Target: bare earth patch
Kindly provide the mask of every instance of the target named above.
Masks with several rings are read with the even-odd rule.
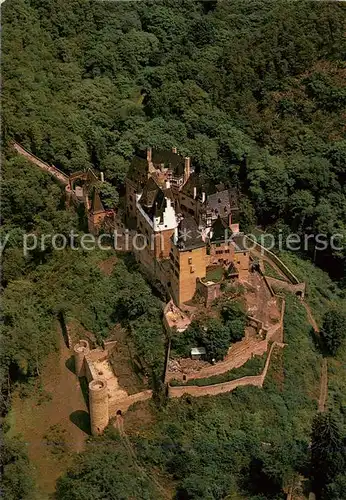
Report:
[[[78,452],[82,451],[87,434],[89,425],[86,402],[83,397],[78,379],[72,371],[71,353],[64,343],[59,330],[60,342],[60,350],[49,355],[41,376],[44,393],[51,396],[39,404],[37,390],[28,398],[22,400],[16,392],[13,397],[12,414],[13,421],[11,431],[11,435],[21,435],[27,444],[28,454],[37,472],[36,479],[39,490],[47,499],[55,490],[55,484],[58,477],[65,472],[71,461],[71,452]]]
[[[98,263],[98,266],[99,268],[105,275],[110,276],[117,261],[117,257],[115,256],[113,256],[109,258]]]

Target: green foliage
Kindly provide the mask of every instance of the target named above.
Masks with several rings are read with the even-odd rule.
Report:
[[[16,500],[20,498],[31,500],[35,500],[34,492],[33,469],[30,463],[26,452],[24,443],[17,438],[10,438],[5,435],[2,438],[0,459],[0,463],[2,472],[2,483],[1,490],[3,497],[9,500]]]
[[[223,359],[227,353],[231,344],[240,340],[244,335],[246,316],[242,307],[238,302],[230,301],[222,307],[221,315],[221,319],[211,318],[202,318],[192,322],[185,332],[172,337],[172,346],[173,354],[186,357],[190,355],[191,348],[196,347],[205,347],[208,359],[217,361]]]
[[[66,431],[59,423],[54,425],[50,426],[46,435],[43,437],[46,445],[52,454],[56,455],[58,458],[62,458],[68,451],[68,446],[66,440]]]
[[[185,154],[190,154],[208,177],[240,187],[243,191],[241,221],[245,231],[258,222],[268,226],[282,221],[294,231],[345,235],[345,146],[342,111],[346,100],[343,76],[345,10],[342,4],[299,2],[276,1],[256,2],[250,7],[241,1],[201,4],[190,1],[131,4],[115,2],[107,6],[89,1],[61,3],[15,0],[3,7],[4,129],[6,139],[16,138],[44,159],[69,172],[92,166],[105,172],[107,180],[116,188],[121,188],[134,150],[149,146],[171,148],[174,144]],[[106,206],[112,206],[118,195],[104,185]],[[345,245],[333,255],[345,258]],[[345,276],[341,268],[337,277]]]
[[[145,473],[139,470],[124,446],[117,437],[113,436],[100,440],[93,440],[88,446],[86,451],[76,457],[74,467],[64,476],[57,481],[57,499],[62,500],[101,500],[105,498],[112,500],[122,500],[131,496],[145,500],[149,500],[153,498],[160,498],[153,484]]]
[[[335,307],[329,310],[323,317],[323,324],[320,333],[323,345],[326,350],[330,355],[335,356],[346,337],[345,331],[346,319],[346,313],[340,309]]]
[[[280,257],[299,280],[306,282],[307,286],[307,294],[306,299],[312,309],[315,318],[317,319],[318,323],[322,323],[324,313],[328,311],[331,302],[338,304],[338,307],[343,308],[344,300],[343,294],[336,284],[327,274],[307,260],[296,254],[287,252],[280,252]]]
[[[99,185],[101,199],[106,209],[114,209],[117,204],[119,200],[119,196],[117,191],[115,187],[111,184],[110,183],[105,181]]]
[[[341,427],[335,415],[328,413],[320,413],[315,417],[312,428],[311,460],[314,491],[316,492],[319,498],[326,499],[332,499],[337,498],[336,494],[338,490],[345,481],[345,476],[346,456]]]
[[[258,357],[254,357],[248,360],[245,364],[238,368],[236,368],[220,375],[217,375],[212,377],[200,379],[190,380],[185,385],[195,385],[200,386],[217,384],[226,382],[240,378],[248,376],[253,376],[261,374],[264,368],[266,360],[266,355]],[[170,385],[177,385],[173,381]]]
[[[346,235],[344,104],[345,9],[343,3],[272,1],[195,2],[191,0],[155,2],[98,2],[86,0],[12,0],[2,4],[3,124],[5,153],[1,216],[3,224],[1,239],[10,231],[10,239],[3,253],[3,322],[1,334],[1,376],[5,381],[9,368],[19,378],[31,379],[55,345],[54,320],[58,312],[77,319],[102,342],[116,320],[125,324],[153,385],[157,387],[163,360],[163,340],[160,305],[141,276],[120,262],[111,276],[104,276],[96,266],[97,256],[70,250],[54,253],[50,245],[24,256],[21,247],[24,230],[38,235],[81,229],[75,214],[64,209],[61,189],[51,178],[9,151],[5,144],[15,138],[34,153],[68,173],[91,167],[104,171],[106,178],[101,194],[105,206],[113,208],[135,149],[150,146],[172,148],[193,156],[195,165],[210,179],[242,188],[240,223],[245,231],[258,224],[278,230]],[[178,498],[218,499],[238,495],[248,499],[282,498],[284,488],[307,460],[310,423],[316,407],[321,360],[312,343],[304,309],[292,297],[286,300],[283,388],[275,382],[283,373],[269,373],[264,391],[249,387],[218,398],[168,402],[167,409],[157,414],[158,426],[135,441],[144,469],[157,468],[176,478]],[[159,494],[118,445],[105,438],[77,459],[76,467],[58,482],[58,499],[157,498]],[[228,312],[205,326],[194,323],[184,334],[171,340],[176,353],[188,356],[191,346],[206,345],[211,357],[222,358],[230,344],[243,335],[244,316]],[[308,263],[288,255],[297,277],[309,278],[308,298],[319,320],[327,309],[329,300],[342,304],[342,295],[333,282]],[[5,498],[30,498],[31,482],[25,474],[28,459],[10,442],[4,468]],[[331,253],[334,277],[345,281],[345,244]],[[341,498],[345,488],[344,476],[339,472],[324,486],[327,498]]]

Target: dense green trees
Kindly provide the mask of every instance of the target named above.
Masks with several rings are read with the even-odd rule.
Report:
[[[312,430],[311,459],[313,486],[318,498],[324,500],[335,500],[342,497],[346,491],[342,489],[345,484],[345,471],[346,463],[345,438],[342,434],[342,429],[335,415],[328,412],[326,413],[317,415],[314,420]]]
[[[206,318],[204,317],[194,320],[183,334],[177,334],[172,336],[172,349],[174,354],[186,357],[190,356],[191,347],[205,347],[208,360],[222,360],[226,355],[231,344],[241,339],[244,335],[246,320],[246,315],[240,303],[234,302],[228,302],[222,308],[220,318]]]
[[[1,491],[3,498],[10,500],[16,500],[19,498],[30,500],[34,500],[34,483],[31,475],[33,471],[32,465],[30,463],[27,456],[25,446],[19,439],[6,437],[2,438],[1,446],[0,461],[1,474],[2,478]]]
[[[340,234],[337,247],[322,254],[331,255],[334,277],[345,280],[346,189],[344,111],[345,6],[340,3],[257,0],[253,3],[180,0],[129,2],[97,2],[90,0],[6,0],[2,7],[3,119],[4,151],[2,195],[2,241],[9,235],[3,254],[3,321],[1,333],[2,380],[8,385],[8,372],[21,379],[36,375],[46,354],[55,347],[54,319],[59,312],[78,319],[102,341],[117,320],[126,325],[153,387],[157,388],[163,360],[161,306],[136,270],[120,261],[111,276],[105,276],[94,264],[100,257],[80,251],[53,252],[51,245],[22,254],[23,233],[48,234],[83,230],[75,213],[64,209],[61,189],[48,177],[6,148],[12,138],[68,173],[92,166],[106,174],[100,197],[108,208],[117,201],[134,150],[149,146],[172,148],[193,156],[194,163],[208,178],[242,188],[240,223],[246,230],[258,222],[276,232]],[[178,498],[218,499],[241,492],[245,498],[282,498],[284,487],[307,459],[308,431],[315,407],[311,399],[313,383],[319,376],[317,357],[302,334],[303,314],[297,307],[284,317],[288,346],[284,351],[285,381],[281,390],[271,380],[263,397],[255,389],[241,391],[219,400],[170,404],[166,414],[158,414],[159,430],[136,442],[136,448],[142,462],[159,468],[175,479]],[[58,498],[127,498],[140,490],[140,498],[157,497],[146,477],[137,473],[115,443],[100,441],[100,447],[92,447],[58,486]],[[182,338],[173,338],[173,349],[185,356],[194,345],[206,345],[211,358],[222,359],[230,342],[238,340],[243,332],[243,316],[225,309],[220,320],[210,320],[206,330],[194,323]],[[30,498],[30,483],[19,474],[28,464],[22,452],[9,442],[3,465],[7,498]],[[342,322],[330,314],[325,317],[322,334],[331,353],[338,349]],[[321,487],[326,498],[342,498],[346,481],[339,471]],[[320,463],[320,452],[312,451],[317,469]],[[323,283],[319,286],[327,300],[330,294]],[[322,460],[334,460],[334,451]]]
[[[119,188],[135,149],[151,145],[159,147],[177,146],[182,152],[192,155],[195,163],[216,181],[226,181],[240,186],[255,208],[258,221],[267,226],[282,220],[295,231],[344,235],[340,249],[330,249],[337,256],[345,256],[346,215],[345,174],[345,141],[342,112],[345,105],[345,88],[343,83],[344,31],[345,7],[341,4],[301,2],[298,7],[294,1],[256,1],[250,8],[239,0],[231,2],[205,2],[165,0],[159,3],[143,2],[129,5],[117,2],[106,4],[89,0],[64,2],[32,0],[12,0],[3,7],[4,127],[6,138],[15,137],[48,161],[69,172],[90,166],[104,170],[107,179]],[[335,272],[338,279],[343,276],[341,265]]]
[[[325,314],[323,318],[323,324],[320,333],[323,346],[327,352],[329,354],[333,356],[337,354],[338,350],[346,338],[345,328],[346,322],[346,312],[337,307],[329,309]]]
[[[120,442],[114,431],[109,433],[109,437],[95,442],[87,447],[87,451],[76,457],[75,465],[64,477],[58,480],[57,487],[57,499],[62,500],[101,500],[106,498],[110,500],[121,500],[132,497],[147,500],[160,497],[154,486],[144,471],[139,470],[131,456]]]

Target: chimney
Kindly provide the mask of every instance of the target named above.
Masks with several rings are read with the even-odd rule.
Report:
[[[193,189],[193,198],[196,199],[197,195],[197,189],[196,185]]]
[[[177,154],[177,148],[175,147],[173,147],[172,150],[173,153]]]
[[[203,204],[205,201],[206,195],[205,197],[205,192],[202,192],[202,200],[201,200]]]
[[[184,177],[185,183],[190,176],[190,173],[191,161],[190,157],[185,157]]]
[[[148,148],[147,149],[147,161],[150,162],[152,161],[152,148],[150,147]]]
[[[101,181],[103,184],[104,180],[104,173],[102,172],[100,172]]]
[[[166,180],[165,183],[165,187],[166,189],[170,189],[171,185],[170,184],[170,180]]]

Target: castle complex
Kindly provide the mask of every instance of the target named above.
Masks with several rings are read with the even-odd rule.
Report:
[[[139,251],[135,252],[137,259],[146,272],[163,284],[178,306],[189,301],[194,297],[199,282],[208,287],[216,284],[208,279],[208,270],[214,266],[221,267],[235,278],[242,280],[247,277],[249,268],[249,251],[243,246],[243,237],[239,229],[237,192],[221,184],[216,186],[204,179],[194,168],[189,157],[182,157],[174,147],[171,151],[161,151],[148,148],[145,155],[134,157],[126,181],[126,223],[145,237],[147,244]]]

